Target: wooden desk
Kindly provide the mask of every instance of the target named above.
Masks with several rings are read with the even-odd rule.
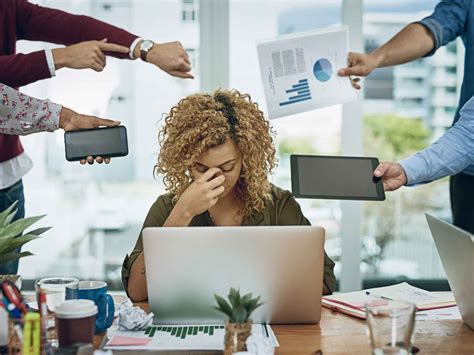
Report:
[[[276,351],[276,354],[294,355],[313,354],[320,348],[324,354],[370,354],[370,343],[367,333],[367,327],[364,321],[333,312],[323,307],[321,322],[317,325],[302,325],[272,326],[280,344]],[[420,321],[416,323],[416,330],[415,345],[421,350],[419,354],[474,354],[474,332],[461,321]]]
[[[314,354],[318,350],[322,350],[323,354],[370,354],[370,345],[365,322],[339,313],[334,313],[323,307],[321,322],[316,325],[278,325],[272,326],[280,344],[276,351],[276,355],[307,355]],[[445,321],[420,321],[416,323],[416,330],[415,345],[421,350],[420,354],[474,354],[474,333],[462,321],[449,320]],[[96,347],[100,346],[103,336],[96,336],[94,342]],[[148,304],[139,304],[144,310],[148,312]]]

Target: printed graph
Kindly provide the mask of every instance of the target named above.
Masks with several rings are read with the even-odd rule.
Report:
[[[294,95],[289,97],[288,101],[282,102],[279,103],[280,106],[285,106],[298,103],[303,101],[310,100],[312,99],[311,95],[308,79],[301,79],[303,80],[299,80],[297,84],[293,85],[292,85],[291,89],[285,91],[287,94]],[[296,95],[293,94],[296,93]]]
[[[224,329],[224,325],[210,325],[208,326],[151,326],[145,329],[145,333],[148,337],[153,338],[156,332],[163,332],[180,339],[186,339],[187,336],[195,336],[200,333],[206,335],[213,336],[215,331],[219,329]]]
[[[315,63],[313,67],[313,72],[316,79],[321,82],[326,82],[330,80],[333,74],[333,70],[331,62],[327,59],[326,58],[322,58],[315,62]]]

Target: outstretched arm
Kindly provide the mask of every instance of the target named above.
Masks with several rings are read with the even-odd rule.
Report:
[[[452,41],[461,35],[465,31],[465,27],[468,20],[468,15],[470,7],[470,0],[441,0],[434,10],[433,14],[416,23],[413,23],[407,26],[397,34],[387,43],[370,54],[354,53],[350,53],[348,59],[348,67],[340,70],[338,75],[345,76],[353,75],[360,76],[367,76],[376,68],[391,66],[406,63],[412,61],[421,57],[434,54],[438,48]],[[355,88],[360,89],[360,85],[353,82]]]
[[[460,113],[460,119],[442,136],[435,142],[427,148],[408,158],[403,160],[399,163],[393,163],[385,162],[380,164],[375,170],[374,175],[378,177],[382,177],[385,191],[391,191],[397,189],[404,185],[413,185],[430,182],[447,176],[456,174],[462,171],[468,166],[474,163],[474,97],[465,104]]]

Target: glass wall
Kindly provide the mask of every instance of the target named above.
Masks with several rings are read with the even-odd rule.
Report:
[[[149,207],[164,190],[160,179],[154,179],[152,172],[158,151],[157,136],[162,116],[182,97],[200,90],[199,67],[199,0],[36,0],[39,4],[95,17],[124,28],[142,37],[161,42],[180,40],[191,57],[196,79],[183,81],[169,76],[151,65],[139,61],[108,59],[105,72],[58,70],[56,77],[22,88],[25,93],[62,103],[80,112],[117,119],[127,126],[130,150],[129,157],[113,160],[109,166],[82,166],[64,161],[63,132],[37,134],[21,139],[35,166],[24,178],[27,215],[48,214],[41,224],[54,226],[43,238],[28,245],[34,256],[22,259],[19,272],[28,280],[48,275],[70,275],[90,279],[105,279],[120,288],[120,270],[124,255],[132,250]],[[427,145],[451,124],[459,92],[461,44],[457,42],[439,50],[435,56],[402,66],[376,70],[364,83],[364,127],[365,155],[393,161],[398,160]],[[424,217],[424,212],[432,212],[444,218],[450,219],[447,179],[428,185],[387,194],[387,202],[364,203],[361,271],[365,279],[376,280],[403,276],[412,279],[445,278]],[[250,94],[265,113],[266,109],[261,82],[256,48],[257,42],[284,35],[341,24],[342,0],[295,0],[291,1],[251,0],[229,0],[230,61],[229,86]],[[271,180],[279,186],[290,190],[289,154],[293,153],[316,154],[341,154],[342,107],[334,106],[272,121],[277,137],[279,166]],[[370,51],[382,44],[405,25],[429,15],[437,1],[381,1],[365,0],[363,26],[365,50]],[[326,251],[337,262],[336,273],[341,271],[341,207],[338,201],[300,200],[303,211],[311,222],[327,228]],[[21,41],[18,49],[24,53],[54,45]]]
[[[457,65],[462,43],[454,42],[439,50],[434,56],[393,68],[378,69],[365,81],[364,122],[365,155],[378,156],[381,160],[398,161],[425,147],[451,125],[458,100],[462,67]],[[450,220],[448,178],[437,182],[414,188],[403,188],[387,195],[385,203],[366,203],[364,210],[364,233],[361,271],[366,279],[402,278],[417,279],[435,279],[446,278],[424,216],[425,211]],[[365,1],[363,27],[365,50],[369,52],[386,42],[397,32],[409,23],[420,20],[432,13],[437,1]]]
[[[127,157],[113,159],[110,165],[83,166],[67,162],[64,157],[63,132],[35,134],[22,139],[26,150],[34,162],[34,169],[24,177],[26,201],[26,211],[28,215],[48,214],[40,223],[54,228],[41,239],[26,246],[36,255],[21,260],[20,273],[28,280],[47,275],[72,275],[85,279],[106,279],[121,288],[120,271],[125,254],[132,250],[144,219],[152,203],[164,190],[161,180],[153,178],[153,166],[158,152],[157,135],[163,113],[167,112],[184,96],[199,91],[199,24],[198,15],[199,5],[197,1],[165,0],[144,0],[101,1],[93,0],[44,0],[37,3],[78,14],[89,15],[123,28],[143,38],[151,39],[157,42],[180,41],[190,54],[196,80],[182,80],[171,77],[155,67],[140,60],[120,60],[108,57],[105,71],[98,73],[88,70],[60,69],[55,77],[21,88],[26,93],[61,103],[79,112],[120,120],[127,127],[130,153]],[[21,41],[18,51],[29,52],[36,49],[56,46],[47,44]]]
[[[265,113],[266,108],[261,80],[256,47],[258,42],[275,38],[281,35],[295,34],[299,32],[310,31],[341,24],[342,1],[310,1],[306,0],[280,1],[261,0],[257,1],[230,0],[230,87],[250,93]],[[273,183],[283,188],[291,191],[289,154],[340,154],[341,124],[341,106],[335,106],[319,110],[277,119],[271,122],[277,134],[276,139],[279,165],[273,177]],[[339,201],[311,200],[299,200],[304,214],[313,224],[323,226],[327,231],[326,246],[327,254],[337,262],[340,257],[340,231],[341,211]],[[340,271],[339,263],[336,268],[336,273]]]

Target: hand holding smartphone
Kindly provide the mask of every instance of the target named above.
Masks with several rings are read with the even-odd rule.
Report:
[[[128,147],[127,132],[125,126],[117,126],[113,127],[107,127],[64,132],[65,150],[66,159],[70,162],[84,160],[91,155],[94,159],[99,156],[104,158],[121,157],[128,155]]]

